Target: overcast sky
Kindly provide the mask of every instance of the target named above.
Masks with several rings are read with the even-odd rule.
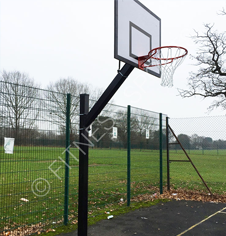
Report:
[[[0,70],[17,70],[26,73],[44,88],[51,82],[57,81],[61,78],[72,77],[79,81],[87,83],[95,88],[100,88],[104,90],[116,75],[118,67],[118,62],[114,57],[114,0],[0,0]],[[181,66],[175,71],[173,88],[164,88],[160,86],[160,79],[137,69],[133,71],[114,97],[114,103],[123,106],[130,105],[166,114],[170,117],[193,117],[211,115],[225,115],[225,111],[217,110],[207,114],[207,108],[211,103],[212,99],[193,98],[181,99],[176,88],[186,88],[189,72],[197,69],[188,56]],[[162,26],[162,45],[178,45],[187,48],[190,54],[195,54],[197,45],[194,44],[191,38],[195,30],[204,31],[203,23],[215,23],[215,30],[225,31],[226,16],[217,15],[226,5],[226,0],[140,0],[144,5],[161,18]]]

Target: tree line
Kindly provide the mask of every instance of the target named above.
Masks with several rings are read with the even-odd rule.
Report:
[[[79,93],[89,93],[91,98],[90,103],[90,108],[101,94],[100,90],[94,89],[71,78],[63,78],[54,83],[50,83],[46,90],[40,89],[38,85],[27,75],[18,71],[10,72],[3,71],[0,82],[0,138],[9,137],[15,137],[15,143],[19,145],[56,146],[64,146],[65,143],[67,98],[66,93],[72,93],[70,111],[70,137],[71,141],[78,141],[79,127]],[[115,106],[108,104],[106,108],[94,123],[92,129],[93,133],[90,139],[97,148],[127,148],[127,111]],[[147,111],[140,109],[136,109],[136,112],[132,112],[130,121],[131,127],[131,147],[138,149],[159,149],[159,120]],[[226,141],[222,140],[214,140],[210,137],[205,137],[194,134],[190,136],[180,133],[178,137],[184,148],[189,149],[226,149]],[[118,132],[118,136],[115,140],[112,135],[112,128],[117,126]],[[165,130],[163,133],[163,148],[167,147],[166,146]],[[149,138],[146,137],[147,129],[149,133]]]
[[[16,139],[31,136],[42,138],[55,136],[58,140],[65,133],[66,95],[68,93],[73,94],[70,115],[71,138],[76,138],[78,132],[79,94],[84,93],[90,94],[90,107],[97,100],[102,92],[100,89],[95,89],[72,78],[62,78],[54,83],[50,83],[46,89],[52,92],[46,93],[46,96],[39,99],[40,94],[39,85],[35,83],[33,79],[26,74],[18,71],[4,71],[1,73],[0,100],[1,109],[0,116],[0,121],[1,137],[8,135],[13,135]],[[214,99],[212,104],[209,108],[210,110],[220,107],[225,109],[226,105],[226,84],[225,80],[226,72],[225,62],[226,48],[226,41],[225,32],[218,32],[215,28],[214,24],[204,24],[204,34],[196,31],[192,38],[198,47],[195,55],[190,56],[195,61],[198,69],[191,72],[188,78],[188,84],[187,89],[179,89],[179,94],[183,97],[201,96],[205,98],[210,97]],[[180,133],[180,138],[185,147],[195,149],[216,147],[220,148],[226,146],[223,140],[214,141],[209,137],[195,137],[199,135],[188,136]],[[146,128],[143,127],[142,122],[136,122],[135,129],[131,131],[134,142],[139,143],[140,147],[146,143],[146,147],[149,140],[143,140],[145,136],[144,133]],[[126,140],[125,123],[118,121],[120,142],[125,146]],[[46,129],[44,120],[50,120],[59,130],[57,133]],[[51,104],[50,112],[46,113],[44,118],[39,115],[42,113],[41,108],[46,106],[46,100]],[[43,128],[37,127],[37,120],[43,119]],[[151,134],[150,139],[154,139],[156,130],[150,129]],[[221,17],[226,15],[225,9],[223,9],[218,16]],[[39,107],[40,109],[31,109],[33,107]],[[120,119],[124,119],[122,115]],[[111,112],[109,107],[109,113]]]
[[[37,141],[38,138],[53,137],[53,133],[52,129],[56,129],[57,126],[58,133],[54,133],[58,140],[65,132],[65,120],[67,101],[66,93],[74,94],[71,99],[70,124],[74,130],[74,126],[77,122],[79,111],[79,93],[90,93],[91,105],[92,107],[92,101],[97,99],[101,93],[100,89],[93,88],[74,79],[69,77],[60,79],[54,83],[50,83],[45,90],[40,88],[40,86],[34,82],[34,80],[25,73],[21,73],[20,71],[4,71],[1,73],[0,82],[0,118],[1,138],[4,136],[13,136],[16,140],[17,143],[26,137],[31,137],[35,136]],[[48,124],[48,120],[53,125],[46,127]],[[40,127],[36,126],[39,122]]]
[[[226,149],[226,141],[224,140],[218,139],[220,140],[213,140],[211,137],[199,136],[196,134],[189,136],[185,134],[180,134],[179,133],[178,138],[182,145],[185,149],[199,150],[203,150],[203,149],[207,150],[222,149]],[[174,144],[172,148],[175,149],[176,147]]]
[[[70,137],[71,141],[78,141],[79,127],[79,96],[82,92],[90,94],[90,106],[91,108],[102,92],[100,89],[95,89],[85,84],[80,83],[72,78],[62,78],[54,83],[50,83],[45,90],[40,88],[27,74],[16,71],[11,72],[3,71],[1,75],[0,84],[0,107],[1,111],[0,120],[0,138],[11,137],[15,137],[15,144],[22,145],[41,145],[64,146],[66,127],[67,93],[71,93],[70,118]],[[98,118],[93,124],[92,128],[93,132],[91,139],[96,148],[112,148],[117,147],[122,148],[126,148],[127,144],[127,111],[112,105],[109,103]],[[159,142],[158,119],[154,118],[146,111],[137,109],[136,114],[131,114],[131,144],[133,148],[145,149],[148,148],[158,149]],[[115,140],[112,136],[112,130],[113,126],[118,128],[118,136]],[[146,139],[146,129],[150,134],[149,139]]]

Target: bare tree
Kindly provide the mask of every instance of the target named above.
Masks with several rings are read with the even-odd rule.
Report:
[[[137,136],[136,138],[136,142],[140,144],[139,145],[140,149],[145,148],[144,144],[147,147],[150,142],[149,138],[146,138],[146,133],[148,130],[150,137],[150,139],[153,138],[156,131],[159,128],[157,122],[158,124],[158,118],[155,117],[155,115],[147,111],[139,109],[134,109],[133,115],[136,120],[136,126],[135,124]]]
[[[71,94],[70,121],[71,133],[71,138],[76,136],[78,132],[79,124],[78,126],[79,116],[80,94],[85,93],[90,94],[90,107],[94,106],[93,105],[103,92],[99,89],[94,89],[90,86],[86,84],[80,82],[70,77],[66,78],[62,78],[55,83],[51,83],[47,88],[49,91],[46,96],[50,97],[46,100],[51,101],[52,112],[50,112],[50,116],[52,121],[59,126],[62,132],[65,132],[66,113],[67,103],[67,98],[66,94],[69,93]]]
[[[179,88],[179,94],[183,97],[201,96],[205,98],[207,97],[211,97],[215,98],[214,102],[208,109],[213,109],[219,107],[226,109],[226,68],[225,64],[226,54],[226,39],[225,32],[221,33],[214,31],[213,25],[205,24],[205,33],[201,34],[197,32],[193,37],[194,41],[199,47],[196,55],[191,57],[197,62],[196,64],[198,68],[197,72],[191,72],[188,81],[188,89],[184,90]]]
[[[2,117],[1,125],[6,128],[11,129],[15,138],[18,138],[20,133],[24,133],[24,129],[30,130],[35,128],[35,121],[39,113],[38,109],[32,109],[36,104],[37,108],[39,106],[35,103],[38,103],[37,96],[38,98],[38,90],[35,86],[34,80],[30,78],[27,74],[16,71],[8,72],[4,70],[1,74],[0,89],[1,119]]]
[[[133,115],[136,117],[136,126],[137,130],[140,135],[141,136],[145,134],[146,130],[152,131],[151,132],[151,133],[155,131],[156,129],[158,119],[154,117],[153,118],[153,114],[151,114],[147,111],[143,110],[137,110],[136,114]]]
[[[72,78],[68,77],[69,78],[62,78],[56,82],[54,83],[50,83],[48,87],[46,88],[50,91],[46,94],[47,98],[48,96],[47,101],[51,101],[51,104],[50,117],[53,123],[57,124],[62,132],[65,132],[66,123],[67,96],[67,93],[70,93],[72,95],[71,98],[70,117],[71,135],[76,135],[78,127],[77,122],[78,124],[79,104],[79,94],[82,93],[90,93],[89,88],[88,86],[77,81]]]
[[[114,126],[118,128],[118,137],[117,141],[121,143],[124,148],[126,148],[127,144],[127,111],[125,110],[118,110],[118,111],[114,113],[114,122],[115,122]],[[131,130],[133,130],[134,124],[134,120],[131,116]]]
[[[220,15],[226,15],[226,12],[224,8],[223,7],[219,14]]]

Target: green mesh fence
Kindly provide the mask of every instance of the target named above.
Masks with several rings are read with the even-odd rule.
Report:
[[[59,226],[69,224],[77,224],[78,216],[78,188],[79,154],[78,148],[79,136],[79,97],[10,83],[0,82],[0,203],[0,236],[8,232],[19,235],[28,235],[44,231],[49,231]],[[89,136],[90,143],[89,154],[89,178],[88,217],[90,222],[94,219],[106,217],[114,210],[126,207],[133,202],[142,201],[147,198],[155,197],[155,193],[161,192],[167,188],[167,168],[166,115],[153,112],[133,107],[124,107],[108,104],[92,125]],[[224,178],[226,146],[225,128],[226,116],[210,117],[175,119],[170,119],[169,123],[187,153],[203,178],[213,193],[225,194],[225,182]],[[196,189],[206,191],[205,186],[184,154],[170,131],[169,134],[170,183],[172,188],[176,189],[180,187],[188,189]],[[96,101],[90,100],[90,108]]]
[[[160,172],[159,147],[160,149],[159,113],[151,112],[137,108],[131,107],[130,112],[130,159],[128,156],[128,108],[108,104],[108,105],[92,125],[92,135],[90,132],[90,140],[94,146],[89,149],[89,218],[90,220],[101,215],[109,216],[106,213],[112,214],[110,211],[128,206],[130,202],[143,200],[145,194],[151,196],[155,193],[159,192],[160,182]],[[163,178],[163,185],[166,185],[166,152],[163,152],[163,168],[162,172]],[[163,115],[163,139],[163,147],[166,148],[165,129],[166,129],[165,120],[166,115]]]
[[[225,194],[225,172],[226,164],[225,166],[226,144],[226,116],[209,117],[202,117],[170,119],[170,125],[174,131],[181,143],[201,175],[212,193]],[[180,146],[172,144],[170,147],[170,160],[173,160],[170,164],[171,187],[176,188],[180,187],[184,188],[201,190],[208,192],[205,186],[192,166],[189,162],[183,162],[188,160]],[[171,133],[169,142],[174,143],[175,141]],[[174,162],[174,160],[180,160],[182,162]]]
[[[62,162],[60,158],[64,159],[65,142],[62,115],[61,110],[50,92],[16,84],[6,83],[0,82],[0,93],[1,133],[0,179],[0,227],[1,231],[14,230],[21,226],[17,231],[39,232],[45,229],[50,228],[56,224],[63,224],[64,190],[64,171],[62,167],[58,172],[58,179],[50,169],[51,166],[55,169],[60,168]],[[14,146],[9,154],[6,150],[14,138]],[[61,95],[64,100],[66,95]]]
[[[0,82],[0,203],[0,235],[11,231],[15,234],[28,235],[44,231],[50,231],[59,226],[67,224],[77,224],[78,216],[78,187],[79,153],[78,149],[79,135],[79,97],[10,83]],[[141,195],[152,195],[160,190],[160,188],[166,185],[166,179],[165,124],[165,114],[162,119],[162,144],[163,148],[162,171],[160,167],[159,149],[160,145],[160,131],[159,114],[137,108],[131,107],[130,116],[130,142],[128,142],[128,108],[114,105],[109,103],[91,126],[89,139],[92,144],[89,149],[89,196],[88,200],[89,214],[89,220],[105,215],[107,217],[112,210],[126,207],[133,201],[142,201]],[[96,102],[90,100],[90,108]],[[128,150],[129,144],[131,153],[129,157]]]
[[[133,107],[131,107],[131,196],[133,200],[138,200],[141,194],[153,194],[159,192],[160,180],[160,155],[159,151],[160,145],[160,133],[159,113],[149,111]],[[164,177],[163,175],[164,185],[166,184],[166,152],[163,152],[162,159],[163,157],[163,169]],[[162,123],[163,125],[162,129],[163,133],[162,142],[163,148],[166,148],[166,141],[164,133],[165,131],[165,115],[163,115]]]
[[[123,205],[126,199],[127,189],[127,116],[127,108],[108,104],[92,125],[92,133],[89,138],[93,145],[89,150],[89,219],[100,216],[105,214],[107,219],[107,212],[111,213],[111,210]]]

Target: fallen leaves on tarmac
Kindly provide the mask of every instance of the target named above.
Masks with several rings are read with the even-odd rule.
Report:
[[[154,194],[143,194],[132,198],[131,201],[137,202],[144,201],[153,201],[157,199],[173,199],[178,201],[181,200],[200,201],[205,202],[226,203],[226,194],[218,195],[220,194],[216,194],[210,195],[209,193],[201,192],[203,191],[190,190],[179,188],[176,190],[164,191],[163,194],[161,194],[157,192]]]

